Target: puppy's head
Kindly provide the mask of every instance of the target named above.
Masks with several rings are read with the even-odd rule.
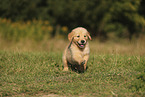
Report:
[[[89,33],[85,28],[79,27],[74,29],[73,29],[71,33],[68,34],[68,38],[70,42],[71,41],[75,43],[78,47],[82,49],[85,48],[86,42],[87,44],[87,41],[88,37],[91,41],[91,37]]]

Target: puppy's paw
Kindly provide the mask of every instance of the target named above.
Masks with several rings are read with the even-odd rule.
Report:
[[[85,59],[81,64],[82,65],[84,65],[86,61]]]
[[[62,70],[64,71],[68,71],[68,68],[66,67]]]

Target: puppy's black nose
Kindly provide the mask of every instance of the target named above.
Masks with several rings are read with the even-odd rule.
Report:
[[[84,44],[86,42],[83,40],[81,40],[81,43]]]

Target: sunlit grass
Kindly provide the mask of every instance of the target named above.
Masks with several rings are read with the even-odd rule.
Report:
[[[122,39],[121,38],[119,42],[111,41],[103,42],[103,43],[96,40],[96,39],[90,42],[90,46],[91,50],[92,53],[103,54],[114,54],[129,55],[145,55],[145,46],[144,42],[145,40],[143,37],[142,39],[138,39],[134,41],[130,41]]]
[[[92,54],[113,54],[130,55],[145,55],[145,46],[144,42],[145,40],[143,39],[137,41],[131,42],[127,41],[121,42],[115,42],[111,41],[103,42],[103,43],[96,39],[91,40],[93,41],[89,41],[90,45],[90,49]],[[29,40],[29,39],[24,41],[20,41],[16,43],[17,42],[9,42],[1,40],[0,43],[0,50],[11,51],[38,51],[55,52],[63,52],[66,46],[68,45],[69,41],[66,39],[58,39],[54,38],[56,39],[46,39],[42,41],[37,42],[35,41]]]

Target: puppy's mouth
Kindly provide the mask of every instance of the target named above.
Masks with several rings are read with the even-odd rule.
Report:
[[[77,42],[79,48],[84,48],[85,47],[85,43],[81,43]]]

